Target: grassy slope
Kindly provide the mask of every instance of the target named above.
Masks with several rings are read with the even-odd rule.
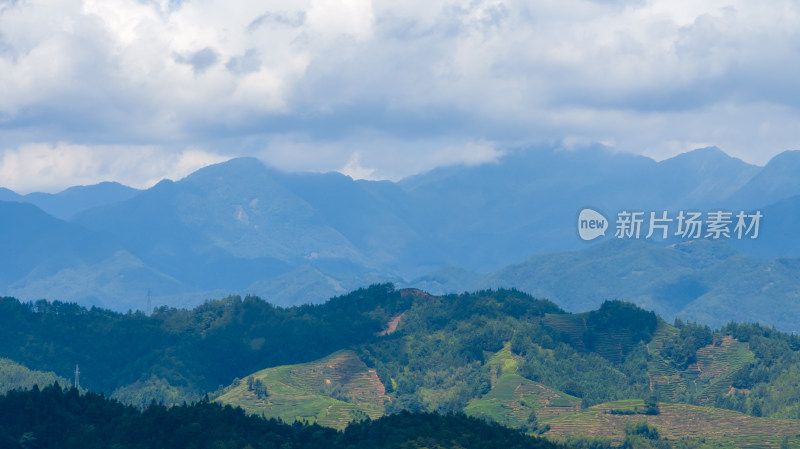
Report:
[[[286,421],[303,420],[342,429],[350,420],[368,416],[375,418],[384,413],[385,406],[390,400],[376,375],[352,351],[340,351],[320,360],[304,364],[276,367],[257,372],[253,376],[262,380],[269,390],[269,398],[260,400],[248,390],[244,380],[217,399],[221,402],[240,406],[249,412],[270,417],[279,417]],[[640,400],[623,401],[601,404],[580,412],[580,399],[518,375],[518,365],[524,361],[506,346],[488,359],[486,365],[492,388],[486,395],[470,400],[464,411],[470,416],[484,416],[507,426],[519,428],[527,426],[529,415],[534,412],[541,424],[550,424],[553,429],[548,435],[555,436],[569,434],[605,436],[622,440],[626,422],[646,419],[643,415],[625,416],[602,413],[612,408],[633,408]],[[728,337],[717,346],[711,345],[698,351],[698,361],[684,370],[678,370],[658,354],[663,341],[678,330],[661,320],[652,341],[648,346],[652,360],[647,364],[652,387],[662,399],[668,401],[679,392],[690,390],[704,402],[711,401],[717,392],[728,392],[731,388],[730,375],[753,357],[745,344]],[[753,418],[739,413],[707,407],[662,403],[662,416],[649,418],[669,438],[703,438],[749,444],[764,441],[780,443],[784,437],[800,434],[800,421]],[[583,315],[560,316],[554,315],[546,318],[547,324],[579,338]]]
[[[491,391],[482,397],[471,400],[464,410],[470,416],[487,416],[504,425],[517,428],[525,426],[532,411],[540,419],[552,417],[579,410],[580,404],[580,399],[549,388],[541,384],[522,377],[518,373],[518,364],[521,360],[520,356],[513,355],[508,344],[504,348],[489,359],[488,364],[491,374],[492,386]]]
[[[727,394],[731,388],[732,375],[743,366],[753,361],[753,355],[748,348],[748,344],[736,340],[731,337],[726,337],[716,345],[709,345],[697,351],[697,361],[681,371],[662,356],[660,352],[666,340],[678,333],[678,329],[659,319],[659,324],[648,347],[650,358],[648,362],[648,374],[651,388],[661,400],[675,402],[685,391],[696,396],[702,405],[711,405],[717,393]],[[585,322],[586,313],[579,314],[561,315],[547,314],[542,322],[557,332],[569,335],[573,345],[579,352],[585,352],[585,346],[582,340],[583,333],[586,329]],[[600,333],[595,351],[607,358],[619,362],[621,358],[621,348],[617,342],[625,340],[626,335],[617,335],[609,333]]]
[[[463,411],[469,415],[486,417],[510,427],[522,428],[527,426],[532,411],[542,425],[549,424],[552,430],[545,435],[556,438],[568,434],[607,437],[622,441],[626,422],[646,420],[658,427],[662,435],[670,439],[685,438],[704,438],[709,441],[735,444],[741,447],[778,447],[785,437],[790,438],[790,444],[800,446],[800,421],[757,418],[735,412],[708,407],[671,403],[688,391],[704,405],[710,405],[717,393],[727,394],[731,389],[731,375],[754,358],[746,344],[729,337],[698,350],[696,362],[681,370],[664,359],[660,352],[665,341],[677,333],[678,329],[659,319],[658,328],[647,347],[650,357],[647,368],[651,386],[661,400],[662,415],[653,417],[604,414],[611,408],[631,408],[643,402],[634,400],[606,403],[580,411],[580,399],[519,376],[519,367],[525,360],[511,352],[509,342],[499,351],[487,357],[484,369],[491,383],[491,390],[483,396],[471,399]],[[219,398],[221,402],[241,406],[249,412],[270,417],[279,417],[287,421],[304,420],[342,429],[352,419],[380,416],[391,399],[375,374],[352,351],[340,351],[314,362],[266,369],[253,375],[264,382],[270,393],[268,400],[258,400],[242,381]],[[560,315],[548,314],[543,320],[545,325],[570,336],[574,346],[581,352],[583,334],[586,329],[586,314]],[[595,350],[615,359],[621,348],[617,343],[627,336],[603,333]]]
[[[8,391],[15,389],[29,389],[36,385],[42,388],[57,382],[62,386],[70,386],[71,382],[51,372],[45,372],[32,370],[9,359],[4,358],[0,358],[0,394],[4,394]]]
[[[620,443],[625,437],[624,428],[627,423],[645,421],[657,427],[662,438],[666,437],[671,440],[682,438],[704,439],[709,442],[730,443],[738,447],[765,448],[779,448],[784,438],[788,438],[791,447],[800,447],[800,421],[768,418],[758,418],[732,411],[684,404],[660,404],[661,413],[655,416],[635,415],[613,415],[607,412],[612,409],[632,409],[637,406],[643,406],[643,400],[628,400],[601,404],[576,413],[559,416],[545,421],[552,427],[547,436],[554,437],[569,435],[581,435],[593,437],[606,437]]]
[[[381,416],[389,399],[385,394],[385,389],[373,370],[369,369],[352,351],[339,351],[325,358],[312,362],[266,369],[253,374],[254,379],[260,379],[267,388],[268,397],[259,399],[254,392],[249,391],[245,380],[241,380],[238,385],[234,385],[216,400],[222,403],[240,406],[248,412],[261,416],[280,418],[287,422],[301,420],[341,429],[350,421],[368,416],[373,419]]]

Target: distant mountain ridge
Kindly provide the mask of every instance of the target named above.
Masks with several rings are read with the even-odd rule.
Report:
[[[74,186],[55,194],[36,192],[25,195],[20,195],[8,189],[0,188],[0,201],[23,202],[33,204],[49,214],[61,219],[67,220],[82,211],[126,200],[131,198],[141,191],[115,182],[102,182],[98,184],[87,186]]]
[[[577,312],[592,309],[606,300],[621,299],[655,311],[668,320],[678,317],[719,327],[731,321],[742,322],[757,321],[790,332],[800,331],[795,317],[800,313],[800,259],[763,259],[740,253],[728,244],[703,240],[683,243],[666,247],[643,241],[612,240],[583,251],[565,252],[533,256],[524,261],[485,275],[466,278],[441,271],[408,283],[437,294],[512,286],[535,296],[549,299],[568,310]]]
[[[578,210],[589,206],[610,215],[622,209],[647,211],[731,208],[762,209],[766,212],[759,240],[731,243],[739,250],[762,257],[800,257],[800,241],[780,235],[798,223],[797,207],[800,185],[788,175],[800,160],[800,152],[785,152],[763,167],[749,165],[713,147],[693,151],[660,162],[598,146],[575,150],[546,148],[510,151],[496,162],[475,166],[446,166],[396,182],[355,181],[341,174],[288,173],[273,169],[252,158],[240,158],[203,168],[179,181],[166,180],[143,192],[112,183],[68,189],[56,195],[38,194],[20,195],[0,189],[0,201],[30,202],[67,222],[37,215],[35,221],[60,236],[47,245],[35,244],[40,225],[7,225],[10,242],[25,263],[0,273],[0,292],[31,300],[44,296],[119,309],[145,309],[148,294],[154,303],[186,307],[229,292],[256,293],[283,305],[320,301],[370,282],[391,280],[404,285],[447,267],[456,267],[461,278],[451,286],[479,285],[476,273],[489,273],[536,255],[595,248],[577,237],[575,225]],[[36,215],[11,208],[5,215],[13,224]],[[645,303],[668,315],[680,307]],[[58,249],[63,241],[68,249]]]

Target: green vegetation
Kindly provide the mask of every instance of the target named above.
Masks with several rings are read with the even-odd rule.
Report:
[[[77,363],[81,366],[81,386],[139,405],[154,400],[168,404],[196,400],[204,394],[247,374],[267,367],[311,361],[346,347],[373,339],[391,317],[411,306],[412,298],[400,294],[389,285],[381,285],[332,299],[323,305],[277,308],[255,297],[233,297],[208,302],[192,310],[157,308],[150,317],[138,312],[123,314],[97,308],[88,309],[69,303],[41,301],[22,303],[12,298],[0,298],[0,357],[6,357],[35,370],[50,371],[69,379]]]
[[[547,421],[550,426],[549,436],[555,440],[581,447],[626,447],[624,442],[633,440],[631,436],[652,440],[661,440],[661,445],[650,443],[627,447],[744,447],[779,448],[786,439],[791,447],[800,447],[800,421],[781,419],[752,417],[738,412],[709,407],[696,406],[685,404],[660,404],[661,412],[657,415],[627,414],[612,414],[610,410],[632,410],[645,404],[639,400],[628,400],[597,405],[576,413],[559,416]],[[594,445],[576,444],[576,437],[589,438]]]
[[[234,404],[243,408],[246,412],[269,418],[279,418],[286,422],[301,421],[342,429],[351,421],[369,418],[375,419],[381,416],[386,405],[390,400],[374,370],[369,369],[352,351],[340,351],[315,362],[271,368],[257,372],[223,390],[217,400],[222,403]]]
[[[618,409],[613,408],[607,411],[613,415],[635,415],[639,414],[652,416],[660,414],[660,410],[656,396],[651,396],[643,400],[644,405],[631,408],[626,408]]]
[[[590,444],[655,447],[680,441],[692,447],[708,444],[738,444],[736,424],[721,434],[713,432],[715,418],[741,423],[742,441],[794,444],[798,429],[787,418],[800,418],[800,339],[763,326],[730,324],[718,330],[677,320],[672,326],[651,313],[623,301],[607,301],[595,312],[567,314],[552,303],[510,289],[434,297],[417,290],[396,290],[390,285],[377,285],[333,299],[324,305],[280,309],[253,297],[211,301],[191,311],[159,309],[150,317],[140,314],[121,314],[60,303],[23,304],[7,298],[0,302],[0,354],[32,368],[50,370],[66,377],[80,362],[83,385],[143,409],[153,402],[174,405],[196,401],[208,393],[215,402],[239,406],[260,417],[320,424],[337,429],[402,411],[460,413],[553,438],[601,438]],[[678,416],[703,416],[696,428],[677,423]],[[771,437],[753,430],[757,426],[772,430]],[[635,427],[644,421],[657,430]],[[568,440],[579,447],[590,443]],[[614,424],[601,432],[602,423]]]
[[[44,372],[32,370],[13,361],[8,359],[0,358],[0,394],[4,394],[9,391],[14,390],[25,390],[33,388],[36,385],[42,387],[56,383],[67,385],[69,384],[67,380],[51,372]]]
[[[343,432],[314,425],[299,424],[289,425],[276,420],[266,420],[247,414],[242,410],[202,401],[190,406],[185,405],[168,408],[154,404],[141,411],[94,393],[80,394],[75,389],[63,390],[57,385],[40,390],[38,386],[27,392],[13,391],[0,398],[0,447],[11,449],[45,448],[84,449],[194,448],[199,449],[239,448],[264,449],[276,448],[289,449],[345,449],[368,448],[405,449],[425,448],[526,449],[546,449],[560,447],[554,443],[524,435],[519,432],[462,415],[445,416],[403,413],[378,420],[352,424]]]
[[[539,426],[539,420],[580,410],[580,399],[552,389],[540,383],[521,377],[518,373],[520,363],[525,361],[521,357],[512,353],[509,344],[487,361],[492,381],[492,389],[484,396],[471,400],[464,410],[470,416],[485,417],[502,424],[532,432],[544,433],[546,426]]]

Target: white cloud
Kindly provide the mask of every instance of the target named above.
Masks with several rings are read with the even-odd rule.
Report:
[[[256,155],[269,165],[287,171],[311,171],[316,172],[337,171],[355,179],[384,180],[398,180],[411,175],[429,170],[434,167],[453,165],[474,165],[495,161],[503,154],[494,143],[485,141],[442,139],[403,140],[388,135],[366,132],[337,143],[320,144],[307,136],[297,134],[275,137],[264,143],[265,149]]]
[[[53,145],[45,143],[33,143],[24,145],[16,149],[0,151],[0,177],[3,181],[3,186],[20,193],[27,193],[34,191],[57,192],[74,185],[90,185],[105,181],[113,180],[138,188],[148,188],[164,178],[177,180],[207,165],[224,161],[229,158],[197,149],[188,149],[176,152],[154,147],[92,147],[59,143]]]
[[[795,79],[800,67],[800,4],[794,1],[691,0],[526,2],[521,0],[427,1],[314,0],[253,2],[238,0],[186,0],[181,2],[124,0],[35,0],[0,4],[0,148],[34,148],[37,142],[66,142],[57,146],[80,167],[85,147],[133,163],[125,148],[158,148],[160,152],[181,154],[186,148],[224,148],[224,155],[259,155],[283,168],[320,171],[344,168],[356,151],[373,176],[390,178],[448,163],[465,163],[481,154],[481,142],[492,142],[491,148],[546,141],[613,142],[619,149],[661,157],[699,143],[715,144],[743,159],[761,163],[778,152],[800,146],[800,98]],[[134,184],[150,182],[143,170],[131,170],[144,176]]]
[[[353,179],[359,179],[374,180],[373,176],[376,170],[374,169],[363,167],[360,163],[358,153],[353,153],[349,161],[339,172]]]
[[[307,16],[307,24],[311,30],[327,40],[334,39],[343,36],[349,36],[359,39],[364,39],[370,36],[374,18],[372,8],[372,2],[368,0],[312,0]]]

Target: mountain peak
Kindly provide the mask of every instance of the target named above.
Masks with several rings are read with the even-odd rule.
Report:
[[[677,163],[688,163],[696,166],[704,164],[733,163],[742,166],[753,166],[739,159],[729,155],[719,148],[715,146],[699,148],[680,154],[661,162],[666,164]]]
[[[268,167],[259,159],[252,157],[240,157],[204,167],[187,176],[181,182],[186,181],[190,183],[204,183],[217,178],[246,179],[256,177],[263,177],[273,170]]]
[[[800,194],[800,178],[796,177],[800,169],[800,150],[783,152],[773,157],[761,171],[755,176],[734,196],[741,205],[748,207],[761,207]]]
[[[58,193],[57,195],[72,195],[81,193],[90,190],[98,192],[125,192],[134,191],[138,190],[114,181],[105,181],[96,184],[75,186],[70,187]]]
[[[22,197],[15,192],[9,189],[0,187],[0,201],[20,201]]]
[[[784,170],[791,169],[800,166],[800,150],[788,150],[774,156],[767,164],[764,168],[770,167],[770,166]]]

